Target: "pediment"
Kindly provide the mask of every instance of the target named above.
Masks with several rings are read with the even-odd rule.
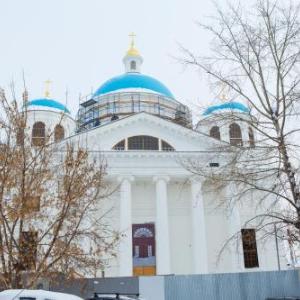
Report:
[[[189,128],[184,127],[171,121],[143,112],[142,112],[98,127],[82,133],[78,134],[79,139],[87,142],[90,150],[110,151],[114,145],[125,138],[138,135],[150,135],[164,140],[174,147],[178,151],[203,151],[209,149],[211,150],[213,146],[220,146],[220,142],[216,141],[208,136]]]

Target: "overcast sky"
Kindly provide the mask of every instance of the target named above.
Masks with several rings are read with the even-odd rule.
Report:
[[[142,72],[153,76],[165,83],[179,101],[191,106],[195,104],[204,105],[213,100],[213,94],[209,88],[207,78],[192,70],[186,70],[173,58],[181,55],[178,45],[180,43],[197,53],[204,53],[208,51],[210,37],[195,24],[196,21],[205,21],[206,17],[215,13],[212,0],[0,0],[0,35],[1,39],[0,56],[0,86],[7,88],[13,79],[19,89],[22,85],[22,70],[24,70],[27,85],[31,99],[43,96],[44,92],[44,81],[48,79],[52,80],[51,96],[64,103],[66,88],[69,92],[68,105],[74,115],[78,108],[78,100],[79,92],[83,95],[90,93],[91,89],[97,89],[105,80],[124,72],[122,59],[129,45],[129,32],[136,32],[136,44],[144,59]]]

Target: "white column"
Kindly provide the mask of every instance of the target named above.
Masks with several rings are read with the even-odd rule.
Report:
[[[205,219],[203,199],[202,192],[202,185],[201,181],[197,181],[196,179],[191,181],[192,206],[191,210],[192,212],[192,243],[193,259],[194,273],[199,274],[208,273],[208,266],[207,245],[206,232]]]
[[[235,198],[238,192],[235,183],[229,183],[226,188],[226,197],[229,202],[227,214],[228,214],[229,230],[229,234],[228,238],[232,239],[232,241],[229,245],[232,264],[232,269],[231,271],[235,272],[243,270],[242,264],[243,262],[243,256],[242,258],[243,253],[241,235],[241,223],[240,214],[239,210],[240,204],[237,199],[237,202]]]
[[[131,183],[134,179],[132,175],[127,177],[118,178],[121,183],[120,188],[120,230],[121,238],[119,248],[119,276],[132,276],[133,270],[132,247],[132,222]]]
[[[168,209],[167,184],[170,178],[166,176],[157,176],[153,178],[156,185],[156,255],[157,275],[171,274],[170,259],[170,243],[169,232]]]

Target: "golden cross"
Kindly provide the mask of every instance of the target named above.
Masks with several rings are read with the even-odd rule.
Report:
[[[129,36],[131,39],[131,47],[134,48],[135,42],[135,40],[136,34],[132,32],[132,33],[129,34]]]
[[[227,87],[225,83],[223,82],[222,82],[220,94],[219,98],[223,101],[229,100],[227,98],[226,91],[225,91]]]
[[[47,80],[43,83],[45,83],[45,96],[47,99],[50,95],[50,85],[52,82],[52,81],[48,79],[49,80]]]

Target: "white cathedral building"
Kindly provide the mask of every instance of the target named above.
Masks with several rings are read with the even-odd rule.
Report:
[[[225,102],[209,107],[204,113],[203,118],[194,128],[190,109],[178,101],[168,88],[156,79],[141,73],[143,58],[132,43],[123,60],[125,70],[124,74],[114,77],[102,84],[94,94],[81,103],[75,120],[65,105],[48,97],[28,101],[28,111],[29,125],[32,131],[32,141],[41,137],[47,129],[55,131],[54,139],[62,143],[72,140],[80,142],[91,151],[101,152],[108,164],[108,179],[118,185],[120,191],[107,200],[112,209],[111,223],[122,235],[117,257],[108,261],[105,276],[161,275],[170,274],[196,274],[249,271],[254,270],[274,270],[278,268],[278,263],[275,239],[262,244],[252,228],[242,228],[245,221],[257,214],[254,203],[255,199],[249,199],[249,206],[235,206],[230,212],[216,204],[230,197],[230,189],[214,190],[214,186],[204,179],[195,178],[181,162],[188,157],[202,162],[208,167],[218,167],[222,162],[221,156],[214,155],[214,161],[207,154],[225,142],[234,145],[241,143],[253,147],[255,143],[255,134],[249,126],[238,121],[233,124],[220,125],[214,116],[227,113],[248,114],[248,108],[240,102]],[[237,231],[247,230],[256,243],[241,242],[237,249],[228,249],[219,257],[220,250],[224,242]],[[278,247],[282,267],[284,264],[282,248]]]

